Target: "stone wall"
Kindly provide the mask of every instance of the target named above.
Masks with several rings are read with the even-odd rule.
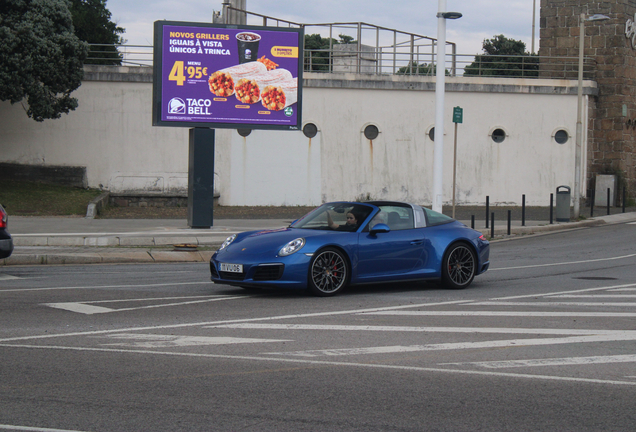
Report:
[[[150,196],[138,194],[133,196],[123,195],[109,195],[109,205],[117,207],[178,207],[187,208],[187,197],[163,196]]]
[[[28,164],[0,163],[0,180],[11,180],[34,181],[42,183],[55,184],[83,188],[88,187],[86,171],[86,167],[74,166],[55,166],[40,164]]]
[[[604,14],[611,20],[586,22],[584,53],[586,60],[586,78],[596,80],[599,90],[598,97],[590,99],[588,118],[588,188],[592,188],[596,174],[617,174],[621,182],[619,187],[626,186],[630,197],[636,196],[635,142],[636,126],[636,51],[626,33],[630,23],[635,20],[636,0],[541,0],[540,43],[539,56],[562,57],[577,60],[579,53],[580,15]],[[576,79],[578,66],[572,70],[571,79]],[[588,67],[592,61],[595,67]],[[587,72],[594,72],[590,77]]]

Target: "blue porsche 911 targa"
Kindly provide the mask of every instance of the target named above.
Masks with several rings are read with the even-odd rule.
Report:
[[[348,285],[388,282],[439,279],[445,287],[459,289],[467,287],[475,276],[485,272],[489,266],[489,243],[482,234],[449,217],[417,205],[399,202],[374,201],[370,202],[333,202],[322,205],[285,228],[244,232],[229,237],[210,260],[211,280],[216,283],[250,288],[265,287],[284,287],[306,289],[317,296],[331,296],[340,292]]]

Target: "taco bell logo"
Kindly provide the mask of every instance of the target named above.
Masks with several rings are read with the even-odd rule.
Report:
[[[184,101],[180,98],[176,97],[170,100],[168,104],[168,113],[171,114],[185,114],[186,110],[186,105]]]
[[[251,57],[252,53],[250,49],[246,49],[245,52],[245,58],[247,59],[251,59]]]

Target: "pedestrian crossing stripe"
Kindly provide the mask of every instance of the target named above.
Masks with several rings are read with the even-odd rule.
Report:
[[[101,339],[118,340],[121,342],[113,342],[101,344],[103,346],[119,346],[148,349],[155,348],[186,347],[193,346],[221,345],[284,342],[291,342],[291,340],[226,337],[214,337],[196,336],[174,335],[148,334],[125,333],[98,337]]]

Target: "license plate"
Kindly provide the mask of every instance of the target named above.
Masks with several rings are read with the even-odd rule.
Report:
[[[242,273],[243,271],[243,265],[241,264],[235,264],[221,263],[220,266],[220,271],[226,272],[237,273]]]

